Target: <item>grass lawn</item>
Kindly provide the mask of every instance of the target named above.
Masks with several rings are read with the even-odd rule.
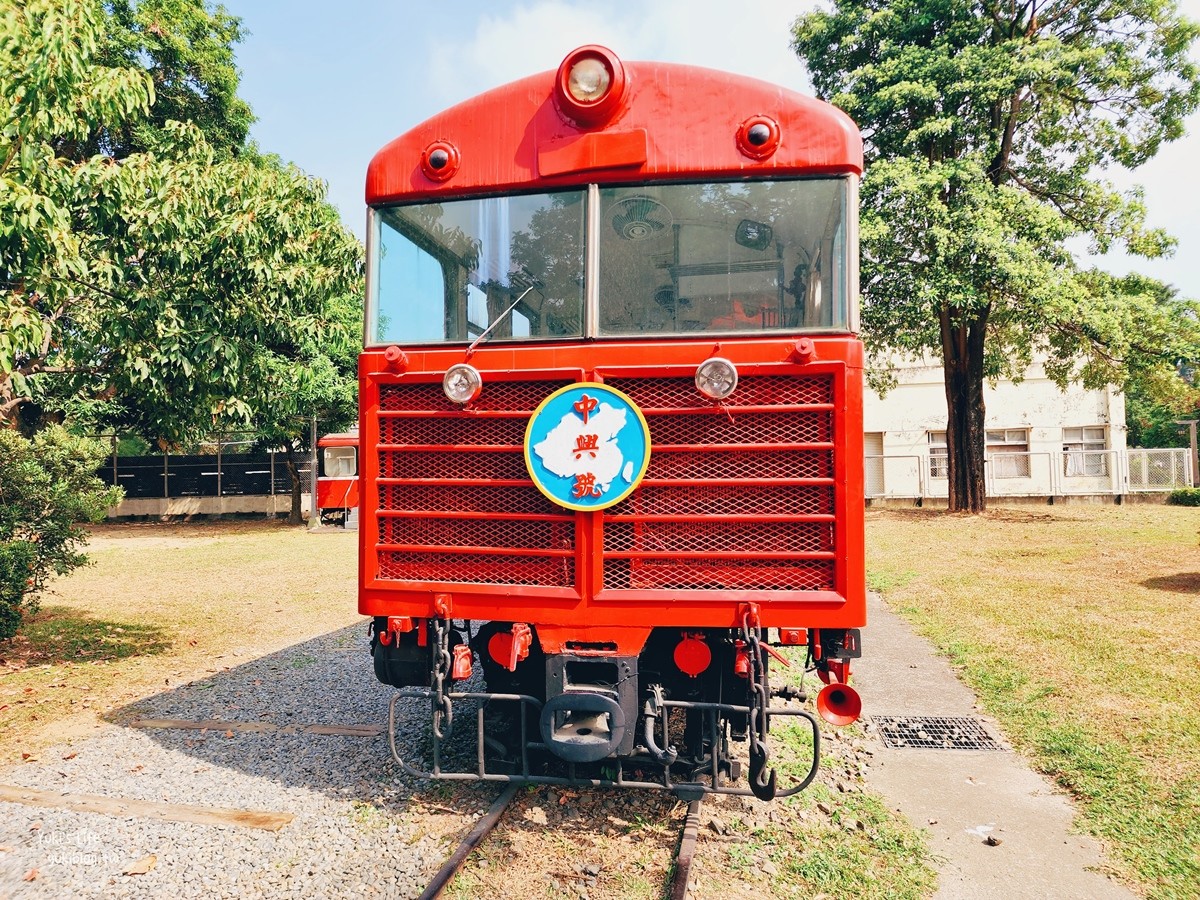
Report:
[[[867,582],[950,658],[1016,746],[1078,799],[1083,827],[1106,843],[1121,877],[1154,899],[1200,897],[1200,508],[1139,505],[995,508],[979,518],[921,509],[867,511]]]
[[[42,608],[11,642],[0,642],[0,766],[36,755],[48,744],[74,734],[87,733],[107,711],[167,686],[213,672],[356,622],[356,534],[332,531],[315,533],[272,522],[247,520],[179,525],[128,524],[96,526],[87,551],[94,564],[54,581],[42,600]],[[364,656],[363,678],[371,674]]]

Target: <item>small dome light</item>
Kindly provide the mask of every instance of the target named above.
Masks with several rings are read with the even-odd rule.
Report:
[[[568,89],[574,99],[581,103],[592,103],[601,98],[610,86],[612,80],[608,69],[600,59],[593,57],[586,57],[576,62],[570,69],[568,81]]]
[[[768,142],[772,136],[770,127],[761,121],[752,125],[747,131],[747,140],[753,146],[760,147]]]
[[[425,176],[436,182],[444,182],[450,179],[458,170],[461,160],[457,147],[451,142],[444,140],[434,142],[425,148],[420,159],[421,169]]]
[[[738,379],[738,373],[733,363],[726,359],[718,357],[713,357],[703,362],[697,369],[695,377],[695,383],[698,390],[704,395],[716,400],[723,400],[732,394],[737,387]]]
[[[765,115],[755,115],[743,121],[736,132],[736,143],[742,154],[756,160],[765,160],[775,153],[781,143],[781,131],[779,123],[774,119]]]
[[[453,403],[465,406],[479,396],[482,388],[482,379],[478,370],[467,364],[463,363],[454,365],[447,370],[442,382],[443,390],[447,398]]]

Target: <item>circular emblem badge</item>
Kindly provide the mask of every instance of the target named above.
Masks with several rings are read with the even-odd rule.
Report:
[[[545,399],[533,414],[526,429],[524,447],[526,466],[534,483],[545,496],[558,505],[575,510],[598,510],[610,507],[627,497],[641,483],[650,459],[650,434],[645,418],[631,399],[620,391],[599,383],[578,383],[558,390]]]

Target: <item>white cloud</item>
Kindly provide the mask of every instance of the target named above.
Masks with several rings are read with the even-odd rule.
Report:
[[[625,60],[650,59],[699,65],[745,74],[807,91],[804,68],[789,46],[790,24],[813,3],[767,0],[750,8],[723,0],[664,0],[648,4],[628,3],[607,5],[546,0],[541,2],[517,4],[503,11],[481,14],[467,39],[439,40],[427,45],[431,85],[442,86],[442,103],[449,105],[486,89],[537,72],[556,68],[569,51],[583,44],[598,43],[609,47]]]

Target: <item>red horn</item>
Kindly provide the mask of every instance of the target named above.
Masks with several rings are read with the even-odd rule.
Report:
[[[843,683],[831,683],[821,690],[816,700],[817,711],[826,722],[836,726],[849,725],[858,719],[862,709],[861,699],[857,691]]]

